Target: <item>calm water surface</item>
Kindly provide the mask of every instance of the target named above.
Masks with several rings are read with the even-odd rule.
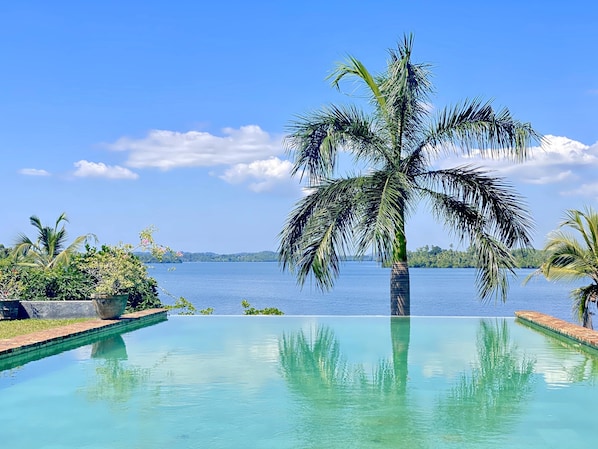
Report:
[[[595,405],[598,401],[598,364],[594,355],[516,323],[513,318],[463,318],[315,317],[173,316],[167,322],[109,338],[10,370],[0,371],[0,421],[2,425],[2,447],[13,449],[143,448],[147,449],[228,448],[361,448],[477,448],[592,448],[595,442]]]
[[[276,307],[288,314],[297,315],[389,315],[389,270],[381,268],[374,262],[352,262],[344,264],[334,289],[327,293],[321,293],[312,285],[306,284],[302,290],[296,284],[295,278],[286,273],[282,273],[277,263],[214,262],[210,263],[156,264],[150,270],[150,274],[157,279],[160,285],[177,297],[182,295],[189,300],[199,309],[213,307],[215,314],[241,314],[243,309],[240,304],[244,298],[257,308]],[[512,316],[515,310],[536,310],[567,320],[571,320],[571,308],[568,293],[573,286],[566,284],[549,283],[542,278],[536,278],[524,287],[521,281],[534,270],[517,270],[518,277],[511,280],[509,297],[507,303],[482,303],[476,298],[475,281],[475,269],[445,269],[411,268],[412,314],[419,316]],[[171,298],[163,296],[164,303],[173,303]]]

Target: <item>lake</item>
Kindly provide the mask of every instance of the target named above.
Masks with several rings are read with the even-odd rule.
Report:
[[[217,315],[238,315],[243,313],[241,302],[244,298],[255,308],[276,307],[288,315],[389,315],[389,270],[382,268],[374,262],[347,262],[343,264],[340,275],[333,290],[322,294],[309,280],[303,288],[297,286],[295,278],[288,273],[283,273],[277,262],[199,262],[176,264],[155,264],[150,267],[149,272],[158,282],[160,286],[176,297],[183,296],[199,309],[211,307]],[[477,299],[475,285],[475,270],[456,268],[410,268],[412,298],[411,313],[415,316],[512,316],[516,310],[533,310],[549,314],[568,321],[572,321],[571,306],[569,292],[575,285],[547,282],[543,277],[537,277],[523,287],[522,282],[534,270],[520,269],[510,282],[509,295],[506,303],[492,301],[483,303]],[[175,300],[162,293],[161,298],[165,304],[172,304]]]

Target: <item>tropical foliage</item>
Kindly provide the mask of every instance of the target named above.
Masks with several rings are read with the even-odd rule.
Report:
[[[98,249],[86,243],[84,252],[79,251],[80,246],[91,238],[95,239],[93,233],[78,237],[67,246],[67,234],[63,223],[68,221],[65,213],[59,216],[54,227],[43,226],[39,218],[35,216],[30,217],[31,224],[39,231],[35,241],[21,234],[10,256],[0,260],[0,297],[8,297],[29,300],[73,300],[88,299],[94,293],[117,294],[128,294],[127,310],[132,311],[160,307],[157,282],[147,274],[147,266],[135,255],[133,251],[146,251],[156,260],[172,253],[171,249],[157,244],[153,237],[154,228],[150,227],[141,231],[139,245],[121,244],[114,246],[105,245]]]
[[[21,288],[18,295],[21,299],[34,300],[79,300],[89,298],[90,292],[93,288],[93,280],[74,265],[73,264],[63,267],[57,267],[49,269],[43,269],[39,267],[17,267],[13,273],[19,279]],[[79,256],[75,256],[75,260],[79,258]]]
[[[544,248],[546,252],[546,259],[539,269],[530,276],[543,275],[548,281],[559,281],[572,282],[586,280],[591,281],[588,285],[572,289],[571,293],[574,313],[584,327],[593,328],[590,306],[598,300],[598,213],[590,207],[582,211],[572,209],[567,211],[563,222],[559,225],[558,229],[549,234],[547,242]],[[574,231],[573,235],[568,230]]]
[[[250,304],[247,300],[242,300],[241,304],[244,310],[244,315],[284,315],[284,312],[277,308],[273,307],[268,307],[261,309],[257,309]]]
[[[391,266],[391,314],[409,315],[410,301],[406,224],[409,215],[421,204],[428,205],[434,217],[443,222],[459,241],[467,241],[473,247],[479,272],[477,283],[481,298],[506,297],[509,272],[516,266],[510,249],[529,246],[531,221],[521,199],[507,183],[479,167],[467,164],[452,168],[436,168],[434,163],[440,156],[453,154],[469,156],[476,154],[489,157],[505,156],[514,161],[525,160],[530,144],[541,138],[529,124],[516,120],[507,109],[495,110],[490,103],[475,99],[442,109],[433,116],[429,101],[433,91],[428,65],[412,62],[413,38],[407,35],[397,49],[391,50],[386,70],[380,75],[371,74],[362,63],[353,57],[338,65],[330,77],[333,86],[340,89],[341,81],[351,77],[364,86],[372,109],[370,115],[354,106],[330,106],[314,113],[302,116],[292,123],[286,142],[294,163],[293,174],[307,179],[309,193],[297,203],[280,234],[279,257],[284,268],[295,272],[301,285],[311,275],[322,289],[331,288],[339,272],[339,266],[343,256],[354,250],[359,256],[371,251],[384,266]],[[354,157],[353,173],[339,174],[339,158],[340,152],[346,152]]]
[[[20,234],[14,248],[14,258],[18,261],[19,265],[40,267],[44,269],[50,269],[55,267],[68,265],[71,259],[78,251],[83,244],[90,239],[95,239],[94,234],[88,234],[79,236],[70,244],[66,246],[68,236],[64,225],[68,220],[66,213],[62,213],[55,222],[54,227],[44,226],[39,218],[33,214],[30,218],[30,223],[37,229],[37,236],[36,240],[32,240],[26,234]]]

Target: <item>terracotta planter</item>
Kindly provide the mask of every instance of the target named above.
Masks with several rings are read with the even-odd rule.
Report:
[[[16,299],[0,299],[0,320],[12,320],[18,317],[19,310],[20,300]]]
[[[94,295],[92,298],[93,305],[98,315],[101,319],[115,319],[121,316],[124,312],[126,308],[128,297],[128,293],[123,295]]]

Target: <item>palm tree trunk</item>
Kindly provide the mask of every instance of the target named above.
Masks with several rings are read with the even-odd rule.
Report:
[[[391,269],[390,288],[390,301],[391,315],[396,316],[406,316],[410,315],[410,284],[408,262],[406,261],[400,261],[396,262],[393,262]]]
[[[407,243],[404,226],[404,220],[397,233],[393,255],[393,262],[391,267],[390,290],[390,300],[391,316],[410,316],[410,283],[407,252]],[[401,214],[404,216],[404,212]]]
[[[410,338],[410,318],[391,318],[391,333],[394,375],[397,386],[397,391],[403,395],[407,392],[408,367],[408,357]]]

